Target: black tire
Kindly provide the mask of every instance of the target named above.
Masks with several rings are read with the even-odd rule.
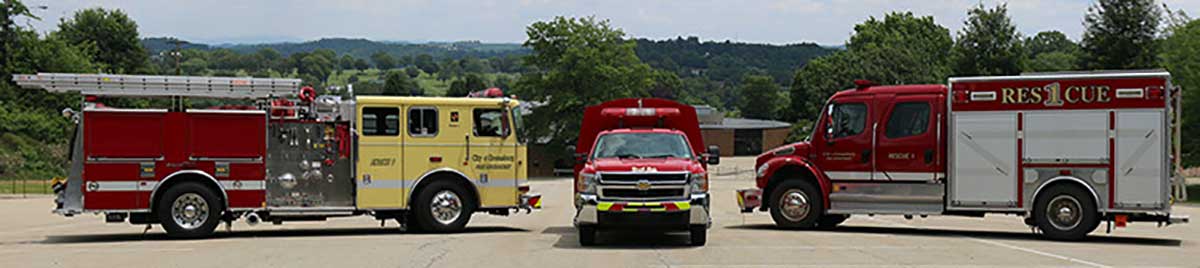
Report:
[[[702,226],[690,226],[690,246],[705,246],[707,239],[707,230],[706,226],[700,225]]]
[[[1079,240],[1084,238],[1098,227],[1100,220],[1100,216],[1097,210],[1096,201],[1086,191],[1077,186],[1060,184],[1049,187],[1037,197],[1034,209],[1034,218],[1037,226],[1045,237],[1056,240]]]
[[[439,180],[426,185],[420,192],[416,194],[411,214],[417,230],[428,232],[456,232],[464,229],[475,209],[475,200],[468,190],[457,184],[449,181]],[[447,212],[439,216],[435,216],[434,198],[438,199],[437,209],[448,208],[450,212],[454,207],[458,207],[458,213]]]
[[[817,222],[816,226],[820,229],[831,229],[835,228],[849,218],[849,215],[837,214],[828,214],[820,217]]]
[[[778,226],[785,228],[811,228],[816,226],[821,217],[824,213],[824,202],[820,192],[817,187],[808,182],[797,180],[790,180],[782,182],[776,186],[770,196],[770,202],[771,206],[770,210],[772,218]],[[802,198],[807,205],[807,212],[800,215],[784,212],[784,195],[802,194]]]
[[[597,232],[595,228],[593,227],[579,226],[581,227],[577,227],[578,233],[578,239],[581,246],[592,246],[596,244],[596,240]]]
[[[162,196],[156,202],[156,215],[161,225],[169,237],[178,238],[198,238],[210,236],[218,225],[225,209],[223,202],[212,189],[201,184],[190,182],[184,182],[170,187],[164,191]]]

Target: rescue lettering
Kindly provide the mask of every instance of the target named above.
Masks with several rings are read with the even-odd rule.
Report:
[[[1060,106],[1064,104],[1091,103],[1107,103],[1112,101],[1112,91],[1110,86],[1103,85],[1071,86],[1064,89],[1057,83],[1053,83],[1042,87],[1028,87],[1006,88],[1001,88],[1001,100],[1002,104],[1036,104],[1040,103],[1046,106]]]

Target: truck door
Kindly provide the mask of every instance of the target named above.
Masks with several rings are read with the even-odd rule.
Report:
[[[936,179],[940,170],[939,142],[937,129],[941,116],[942,105],[937,105],[939,96],[931,94],[893,96],[879,101],[879,107],[883,108],[884,112],[878,125],[876,136],[874,160],[876,162],[874,181],[931,181]]]
[[[475,174],[472,178],[479,188],[481,206],[511,206],[517,202],[516,189],[517,185],[516,162],[516,139],[512,132],[511,122],[507,109],[500,107],[477,107],[471,110],[472,128],[469,144],[470,148],[470,169]]]
[[[402,151],[403,139],[400,128],[403,115],[400,111],[402,107],[394,106],[359,106],[358,127],[361,134],[358,142],[359,146],[357,162],[357,207],[362,208],[400,208],[404,204]]]
[[[822,167],[831,180],[871,180],[872,171],[871,160],[873,155],[872,140],[873,125],[874,119],[872,115],[873,96],[849,96],[836,99],[826,106],[824,119],[820,128],[821,137],[815,139],[814,145],[819,153],[817,157],[818,166]]]

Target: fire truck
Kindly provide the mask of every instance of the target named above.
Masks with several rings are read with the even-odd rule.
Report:
[[[529,193],[526,177],[526,148],[514,134],[521,127],[517,101],[507,98],[443,98],[360,96],[348,101],[336,96],[320,96],[310,87],[301,87],[299,79],[284,79],[43,73],[13,75],[17,84],[25,88],[78,93],[84,96],[82,111],[64,110],[76,123],[70,149],[69,177],[58,187],[55,213],[68,216],[90,213],[104,214],[107,222],[161,225],[171,237],[203,237],[212,234],[219,223],[243,219],[248,223],[323,220],[331,217],[369,215],[381,221],[394,219],[410,229],[438,232],[461,231],[475,211],[503,215],[519,210],[529,211],[540,206],[540,195]],[[102,98],[141,97],[171,99],[169,109],[135,109],[106,107]],[[196,109],[187,107],[193,99],[218,99],[246,104]]]
[[[577,162],[575,166],[575,206],[577,210],[574,222],[579,234],[579,242],[586,246],[595,244],[598,230],[641,229],[653,229],[689,232],[691,245],[704,245],[710,225],[707,165],[719,165],[719,152],[716,146],[704,147],[696,112],[693,107],[668,100],[652,98],[614,100],[587,107],[574,151]]]
[[[1187,222],[1187,216],[1171,215],[1172,198],[1169,192],[1178,162],[1179,126],[1177,122],[1179,106],[1178,90],[1171,87],[1169,74],[1161,71],[1126,71],[1118,72],[1056,73],[1009,76],[950,78],[947,85],[914,85],[878,86],[864,80],[856,81],[856,88],[835,93],[821,110],[811,136],[805,141],[778,147],[756,157],[756,188],[738,190],[738,203],[743,212],[768,211],[778,226],[792,228],[830,228],[855,215],[895,214],[907,216],[948,215],[981,217],[989,213],[1018,215],[1049,239],[1077,240],[1085,237],[1105,221],[1122,228],[1127,222],[1144,221],[1168,225]]]

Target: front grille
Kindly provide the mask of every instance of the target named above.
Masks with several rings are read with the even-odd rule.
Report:
[[[601,183],[632,184],[642,180],[657,184],[685,184],[688,178],[688,173],[603,173],[599,176]]]
[[[604,197],[615,198],[635,198],[640,199],[659,198],[684,197],[684,189],[680,188],[671,188],[663,189],[659,189],[650,189],[646,190],[630,189],[604,189],[602,193]]]

